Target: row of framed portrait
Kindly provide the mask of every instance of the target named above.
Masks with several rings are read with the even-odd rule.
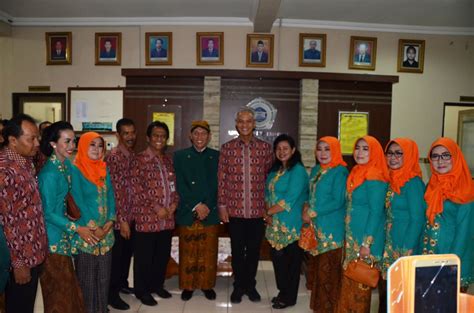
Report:
[[[196,55],[197,65],[224,65],[224,32],[196,32]],[[274,34],[247,34],[246,59],[246,67],[272,68],[274,52]],[[173,49],[173,41],[172,32],[146,32],[145,37],[145,55],[146,65],[172,65]],[[326,34],[300,33],[299,38],[299,66],[306,67],[326,67]],[[349,69],[375,70],[377,51],[377,37],[365,37],[351,36],[349,56]],[[398,72],[423,73],[425,40],[400,39],[398,49]],[[121,33],[116,31],[111,33],[95,33],[95,65],[121,65]],[[46,35],[47,65],[72,64],[72,32],[48,32]]]

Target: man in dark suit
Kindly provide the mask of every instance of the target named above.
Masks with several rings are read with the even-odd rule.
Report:
[[[112,49],[112,45],[111,40],[107,39],[106,38],[104,45],[104,49],[100,51],[100,59],[115,59],[116,57],[116,50],[114,49]]]
[[[158,38],[155,42],[155,50],[154,48],[151,52],[151,58],[166,58],[167,56],[167,51],[164,47],[163,49],[163,43],[162,39]]]
[[[315,60],[320,60],[321,58],[321,56],[320,51],[315,48],[317,48],[317,44],[316,40],[311,40],[310,43],[310,48],[304,51],[304,59]]]
[[[253,52],[251,55],[251,62],[254,63],[268,63],[268,52],[267,54],[264,50],[264,44],[262,40],[259,40],[257,44],[257,51]]]
[[[354,57],[354,63],[365,63],[370,64],[371,62],[371,55],[367,52],[368,48],[366,43],[360,43],[358,47],[358,52]]]
[[[63,48],[62,42],[58,40],[57,42],[56,40],[55,46],[51,54],[51,59],[56,60],[62,60],[66,59],[66,53],[64,49]]]
[[[406,55],[407,59],[403,61],[403,67],[416,68],[420,67],[419,66],[419,63],[415,60],[416,56],[416,51],[415,47],[410,45],[407,49],[406,51]]]
[[[214,49],[214,41],[213,39],[209,39],[208,41],[208,45],[207,49],[203,49],[202,52],[201,57],[204,58],[218,58],[219,56],[218,50]]]

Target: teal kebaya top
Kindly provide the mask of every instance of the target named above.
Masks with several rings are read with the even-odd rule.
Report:
[[[308,214],[312,219],[318,245],[314,251],[309,251],[313,255],[318,255],[342,247],[344,239],[344,222],[346,211],[346,182],[348,174],[346,167],[340,165],[332,168],[323,169],[320,165],[316,165],[311,172],[309,180],[309,207]]]
[[[66,215],[66,205],[65,198],[69,191],[71,179],[71,163],[67,158],[63,163],[59,161],[54,153],[47,161],[40,172],[38,176],[40,194],[41,194],[43,208],[49,247],[49,252],[69,256],[77,253],[77,249],[75,239],[75,235],[77,228],[76,224],[68,219]]]
[[[425,185],[420,177],[416,176],[406,182],[400,190],[400,195],[390,189],[387,191],[386,212],[387,217],[386,224],[386,235],[382,269],[384,278],[389,267],[400,257],[410,255],[419,254],[419,244],[422,231],[426,221],[425,213],[426,209],[426,204],[424,199]]]
[[[347,195],[347,206],[345,224],[346,224],[345,245],[345,253],[344,268],[346,268],[349,262],[357,259],[360,248],[363,244],[370,247],[371,255],[375,262],[381,262],[385,238],[385,203],[388,184],[380,180],[365,180],[364,182]]]
[[[446,199],[443,203],[443,212],[436,215],[433,226],[427,221],[422,237],[422,254],[455,254],[461,259],[461,285],[464,286],[474,282],[474,202],[463,204],[458,204]]]
[[[105,182],[104,187],[99,187],[86,179],[77,167],[73,165],[72,170],[72,195],[81,212],[81,217],[76,223],[81,226],[94,227],[103,227],[107,222],[116,220],[114,193],[108,170]],[[104,255],[112,249],[114,242],[113,226],[107,235],[95,245],[89,244],[77,235],[76,237],[78,244],[77,248],[81,251],[89,254],[98,255]]]
[[[284,210],[273,215],[272,218],[272,225],[267,226],[266,231],[266,237],[272,247],[277,250],[280,250],[299,239],[302,225],[302,208],[308,197],[308,176],[306,170],[302,164],[298,163],[289,170],[271,171],[267,177],[265,193],[265,200],[268,208],[277,204],[284,208]]]

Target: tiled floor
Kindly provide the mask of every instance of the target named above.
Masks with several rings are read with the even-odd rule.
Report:
[[[258,303],[251,303],[245,295],[241,304],[231,304],[229,298],[232,291],[232,277],[218,277],[215,290],[218,298],[214,301],[210,301],[205,298],[201,291],[195,291],[193,298],[189,301],[185,302],[180,299],[181,292],[178,287],[178,278],[176,276],[166,281],[166,287],[174,296],[170,299],[162,299],[154,295],[159,304],[154,307],[145,306],[133,296],[129,295],[121,295],[124,300],[131,305],[131,309],[127,311],[110,310],[114,313],[123,312],[130,312],[150,313],[154,312],[165,313],[237,313],[241,312],[250,313],[269,313],[273,312],[286,313],[311,313],[309,306],[310,293],[304,288],[305,280],[303,276],[301,278],[297,305],[293,307],[282,310],[275,310],[271,308],[270,299],[277,294],[275,281],[272,264],[268,261],[262,261],[259,265],[259,269],[257,275],[257,289],[260,293],[262,297],[262,301]],[[41,294],[39,289],[36,304],[35,313],[43,313]],[[375,293],[372,299],[372,312],[377,312],[378,297]],[[129,279],[130,283],[134,280]]]

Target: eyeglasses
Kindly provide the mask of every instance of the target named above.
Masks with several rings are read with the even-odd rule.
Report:
[[[451,160],[452,155],[449,153],[445,153],[441,154],[432,154],[430,155],[430,159],[433,161],[445,160],[446,161]]]
[[[403,156],[403,152],[399,151],[391,152],[393,151],[390,151],[386,152],[386,157],[389,158],[395,157],[397,159],[401,158]]]

